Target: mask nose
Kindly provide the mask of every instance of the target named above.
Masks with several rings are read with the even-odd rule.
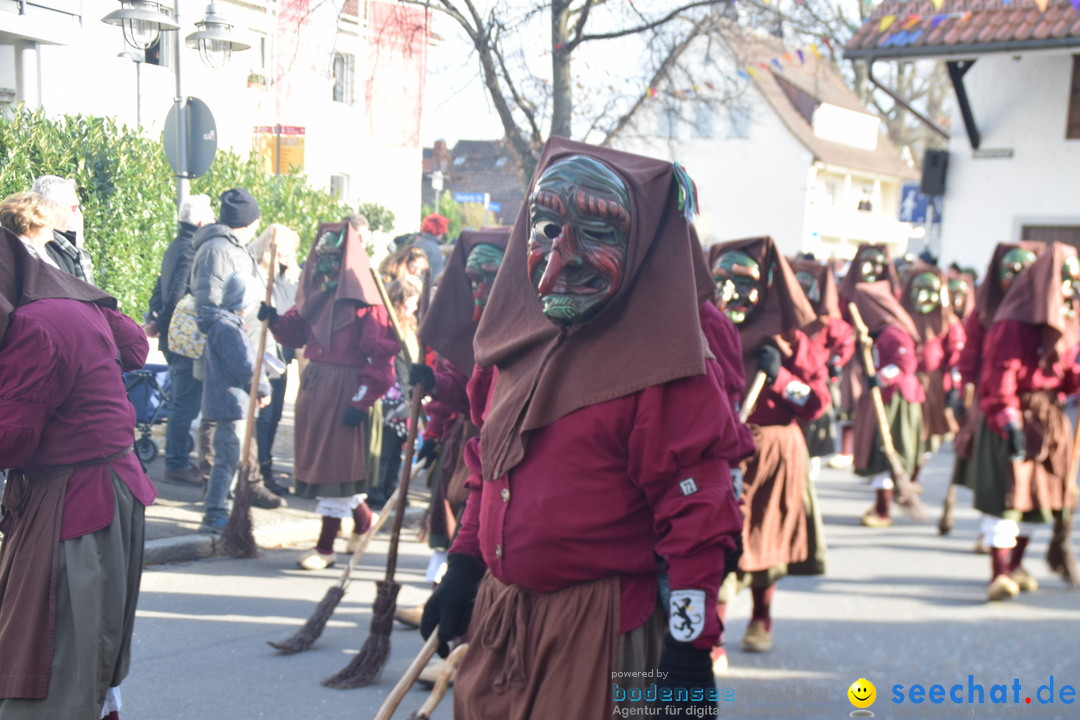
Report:
[[[542,295],[551,293],[555,285],[558,275],[566,265],[570,264],[572,253],[571,247],[572,243],[572,229],[570,225],[563,225],[559,235],[553,240],[552,249],[547,259],[547,265],[538,286],[538,292]]]

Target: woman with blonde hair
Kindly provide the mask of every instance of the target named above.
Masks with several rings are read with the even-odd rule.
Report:
[[[419,280],[429,268],[429,262],[427,256],[422,249],[414,246],[408,246],[397,251],[386,257],[380,265],[379,270],[385,283],[389,285],[394,281],[409,276]]]
[[[248,245],[248,251],[256,261],[264,281],[273,274],[272,306],[282,315],[294,306],[301,270],[297,261],[300,239],[297,232],[280,223],[273,223]],[[295,351],[274,341],[272,337],[268,337],[267,355],[277,359],[279,363],[269,362],[280,375],[270,378],[272,391],[270,404],[260,410],[256,426],[256,435],[260,471],[267,489],[280,496],[289,494],[288,484],[284,485],[278,483],[274,476],[272,468],[272,450],[277,428],[282,415],[287,381],[287,366],[295,358]],[[271,246],[276,246],[275,267],[271,269]]]
[[[46,250],[47,243],[53,239],[52,229],[60,224],[62,210],[59,205],[36,192],[27,191],[11,194],[0,203],[0,225],[15,233],[27,248],[31,255],[54,267],[58,267]]]

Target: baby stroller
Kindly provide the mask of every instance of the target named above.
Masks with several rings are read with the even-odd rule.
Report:
[[[164,423],[168,415],[168,399],[169,380],[167,365],[147,364],[144,368],[124,374],[125,385],[128,398],[136,412],[136,427],[142,434],[134,443],[135,453],[143,463],[149,463],[158,455],[159,449],[157,443],[151,436],[152,425]]]

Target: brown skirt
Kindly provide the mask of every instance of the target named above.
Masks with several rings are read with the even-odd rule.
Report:
[[[909,476],[913,476],[919,467],[926,446],[922,418],[922,404],[909,402],[896,390],[885,407],[891,438]],[[872,393],[867,391],[861,398],[857,412],[860,422],[856,424],[854,436],[854,467],[856,475],[869,476],[890,471],[890,465],[884,451],[884,445],[879,431]]]
[[[353,427],[344,425],[342,421],[345,411],[357,389],[357,368],[324,363],[308,362],[302,375],[295,411],[295,493],[302,497],[348,497],[365,491],[367,477],[365,432],[362,425]]]
[[[977,465],[974,488],[976,509],[988,515],[1026,521],[1049,521],[1052,511],[1063,510],[1067,489],[1067,469],[1071,448],[1071,424],[1054,393],[1027,393],[1020,398],[1026,437],[1027,460],[1021,463],[1010,462],[1007,441],[999,436],[983,421],[981,431],[976,433],[973,450],[973,460]]]
[[[744,462],[744,497],[747,516],[744,523],[743,534],[744,551],[738,567],[745,572],[764,570],[774,566],[805,560],[809,556],[807,519],[803,501],[808,459],[804,437],[798,424],[779,426],[752,426],[757,452]]]
[[[530,720],[568,718],[598,720],[611,717],[614,709],[611,684],[618,655],[620,583],[616,577],[576,585],[551,593],[533,593],[516,586],[505,585],[488,573],[480,584],[468,633],[469,647],[457,671],[454,696],[454,720]]]
[[[953,439],[954,461],[951,484],[974,488],[977,465],[973,458],[973,448],[976,431],[983,426],[983,417],[977,401],[968,408],[963,422],[959,427]]]
[[[957,429],[955,421],[946,410],[946,395],[943,384],[945,375],[941,369],[931,373],[919,372],[917,376],[923,388],[926,398],[923,404],[924,432],[927,437],[942,436],[955,433]]]

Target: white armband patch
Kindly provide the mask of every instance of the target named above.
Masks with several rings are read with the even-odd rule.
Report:
[[[698,491],[698,486],[693,478],[688,478],[680,482],[679,486],[684,496],[692,495]]]
[[[878,374],[885,380],[890,381],[897,377],[900,373],[900,369],[894,364],[889,364],[879,370]]]
[[[800,407],[804,407],[810,396],[811,389],[808,385],[798,380],[792,380],[786,386],[784,390],[784,396],[786,400]]]
[[[689,642],[698,638],[704,629],[705,621],[705,590],[692,590],[674,590],[670,593],[669,610],[669,632],[674,640],[684,642]]]
[[[352,397],[351,402],[356,403],[362,401],[366,395],[368,389],[366,385],[361,385],[358,389],[354,396]]]

